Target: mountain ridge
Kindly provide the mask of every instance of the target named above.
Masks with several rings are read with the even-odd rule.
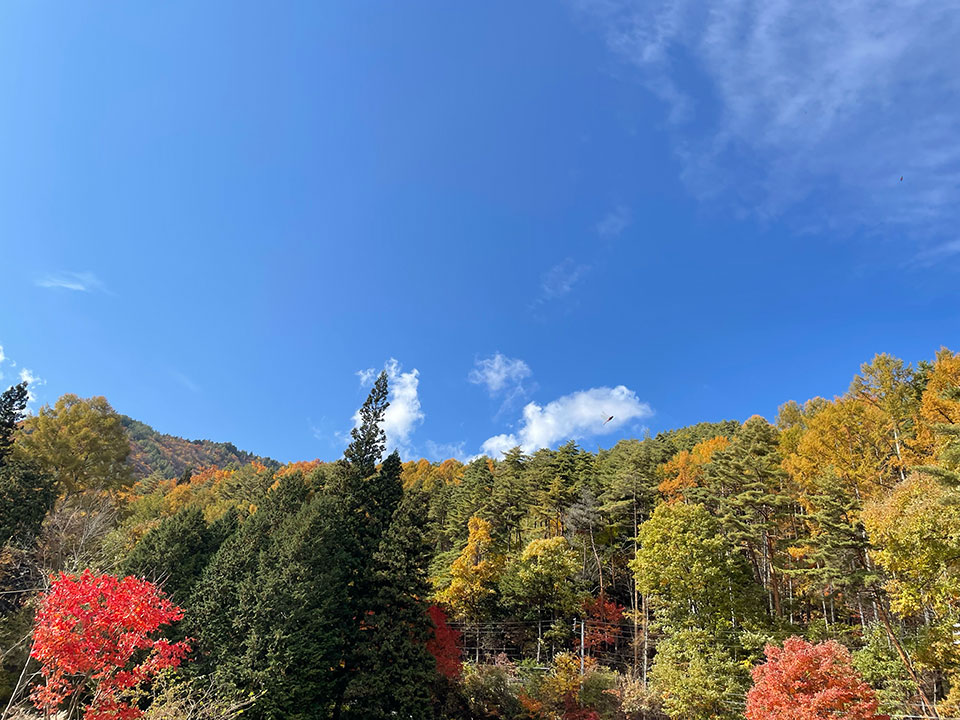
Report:
[[[155,473],[168,477],[181,476],[185,471],[212,466],[223,468],[235,465],[242,465],[255,461],[274,469],[282,466],[278,461],[239,449],[232,442],[217,442],[205,439],[191,440],[157,431],[147,424],[122,414],[121,421],[130,439],[131,451],[128,461],[137,477],[145,477]]]

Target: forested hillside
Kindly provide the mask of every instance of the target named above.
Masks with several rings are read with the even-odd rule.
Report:
[[[225,467],[245,464],[256,461],[270,467],[280,467],[275,461],[240,450],[230,442],[220,443],[207,440],[189,440],[158,432],[148,425],[121,414],[120,419],[130,438],[131,450],[128,460],[136,476],[143,477],[158,473],[164,477],[181,476],[185,471],[209,467]]]
[[[342,460],[277,466],[221,445],[206,469],[176,444],[115,413],[103,398],[66,398],[23,420],[24,386],[6,391],[0,413],[0,641],[3,646],[0,698],[23,714],[64,709],[71,718],[384,718],[594,720],[763,720],[902,717],[949,718],[960,714],[960,355],[943,348],[932,360],[911,365],[883,353],[864,365],[843,396],[784,403],[776,417],[706,422],[588,452],[573,442],[527,455],[517,447],[500,457],[437,463],[383,457],[387,375],[377,380]],[[138,465],[126,435],[132,429],[134,452],[159,458]]]

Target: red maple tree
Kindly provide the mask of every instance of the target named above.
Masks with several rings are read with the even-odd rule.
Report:
[[[583,605],[585,616],[585,628],[584,643],[587,652],[602,649],[607,646],[612,646],[616,644],[622,617],[623,607],[612,601],[606,599],[604,595],[600,595],[595,598],[588,598]],[[579,639],[574,643],[579,650]]]
[[[438,672],[448,678],[453,679],[459,677],[462,669],[461,650],[460,644],[462,633],[450,627],[448,623],[445,611],[437,605],[433,605],[428,608],[428,613],[435,627],[434,633],[427,643],[426,648],[435,658]]]
[[[126,693],[164,669],[178,666],[189,650],[188,641],[174,643],[152,637],[159,627],[179,620],[183,614],[153,583],[133,577],[119,578],[86,570],[79,576],[62,573],[54,578],[50,590],[41,597],[34,628],[32,656],[40,663],[45,682],[30,697],[39,709],[53,712],[69,698],[68,717],[72,716],[82,699],[89,700],[84,709],[84,720],[129,720],[140,717],[141,711],[123,700]]]
[[[765,648],[766,662],[753,670],[754,685],[747,694],[745,715],[748,720],[832,720],[841,716],[846,720],[889,720],[888,716],[877,715],[878,703],[874,691],[852,667],[850,654],[846,648],[832,640],[814,645],[798,637],[792,637],[784,641],[783,648],[769,645]]]

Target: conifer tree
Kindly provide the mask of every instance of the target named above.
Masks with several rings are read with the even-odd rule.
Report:
[[[344,453],[345,459],[352,467],[354,476],[365,477],[371,475],[384,450],[385,444],[385,434],[381,426],[384,413],[389,406],[388,397],[388,384],[386,372],[382,371],[376,380],[367,398],[359,410],[360,424],[351,430],[352,441]]]
[[[417,720],[431,717],[430,690],[436,679],[436,661],[426,648],[433,631],[426,600],[431,590],[426,573],[429,549],[424,533],[426,518],[426,499],[421,493],[411,493],[399,506],[374,558],[372,572],[375,590],[372,606],[366,617],[361,645],[358,677],[351,684],[346,701],[351,710],[349,717],[376,720],[399,717]]]
[[[173,516],[165,519],[142,538],[126,558],[122,566],[124,574],[134,574],[151,581],[160,583],[164,591],[174,602],[183,603],[187,601],[208,562],[225,538],[235,530],[238,518],[234,509],[230,511],[212,526],[208,525],[199,506],[190,504]]]
[[[495,534],[504,541],[508,552],[522,542],[522,529],[521,522],[527,512],[530,500],[527,478],[525,470],[526,459],[520,447],[515,447],[506,453],[495,469],[492,489],[489,500],[489,512],[491,517],[496,519]]]
[[[459,485],[455,486],[451,498],[450,508],[447,517],[447,534],[458,548],[467,540],[469,519],[475,516],[487,519],[498,525],[497,520],[488,510],[494,485],[494,477],[486,457],[481,457],[476,459],[467,466]]]
[[[12,446],[14,433],[23,418],[28,399],[27,382],[23,382],[12,386],[0,394],[0,465],[9,453]]]
[[[728,447],[715,453],[705,470],[704,487],[688,491],[688,496],[701,500],[714,511],[724,532],[734,543],[743,548],[752,565],[757,580],[767,588],[770,594],[772,611],[778,616],[782,614],[780,579],[777,565],[783,546],[783,533],[791,506],[791,500],[785,489],[786,474],[781,468],[778,431],[761,417],[753,417],[746,422]]]

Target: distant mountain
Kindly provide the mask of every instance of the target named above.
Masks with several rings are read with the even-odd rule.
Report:
[[[144,423],[122,415],[121,420],[129,435],[131,444],[131,453],[128,461],[134,469],[136,477],[145,477],[157,471],[164,477],[178,477],[186,470],[210,466],[223,467],[246,464],[256,460],[267,466],[275,468],[281,466],[277,461],[240,450],[233,443],[204,440],[189,440],[159,432]]]

